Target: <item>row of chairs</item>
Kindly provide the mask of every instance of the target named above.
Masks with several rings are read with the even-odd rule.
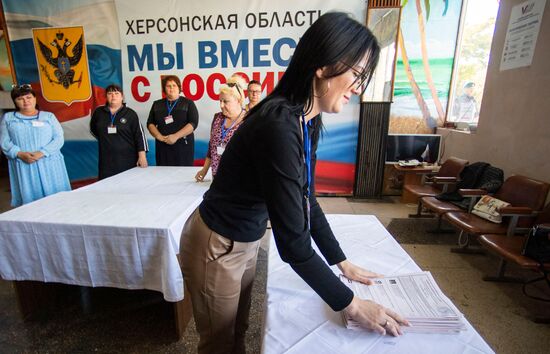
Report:
[[[550,203],[545,208],[544,204],[550,188],[550,184],[527,177],[516,175],[507,178],[502,184],[491,182],[484,188],[457,189],[454,193],[459,196],[460,202],[441,197],[453,193],[451,185],[460,187],[461,177],[465,177],[465,169],[469,162],[465,160],[452,157],[443,163],[439,172],[423,176],[421,185],[404,187],[412,194],[418,197],[418,206],[417,213],[409,216],[413,217],[436,216],[438,220],[437,229],[433,232],[445,232],[441,227],[441,221],[445,220],[460,231],[458,238],[458,248],[452,248],[451,252],[470,253],[478,253],[482,250],[471,247],[471,242],[474,238],[484,248],[500,257],[500,263],[496,275],[483,278],[488,281],[519,281],[519,279],[509,277],[505,274],[507,263],[512,262],[522,268],[541,272],[545,275],[540,279],[545,279],[550,286],[546,272],[550,270],[550,263],[540,264],[536,261],[522,254],[527,234],[534,225],[550,223]],[[496,198],[511,204],[498,210],[504,219],[501,224],[494,223],[479,217],[471,212],[475,204],[480,197],[490,193]],[[491,166],[494,170],[489,170],[489,174],[494,179],[498,180],[498,176],[502,171]],[[488,167],[483,166],[486,172]]]

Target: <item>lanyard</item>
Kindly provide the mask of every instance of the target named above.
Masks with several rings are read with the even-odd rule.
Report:
[[[233,122],[229,128],[225,128],[226,118],[224,118],[224,119],[221,126],[221,141],[223,142],[228,132],[232,129],[236,122],[237,122],[238,118]]]
[[[304,158],[307,169],[307,198],[311,197],[310,196],[311,190],[311,141],[309,136],[309,132],[308,125],[309,127],[309,122],[306,123],[304,114],[302,114],[302,120],[304,148]]]
[[[239,115],[231,125],[229,128],[225,128],[226,119],[225,117],[221,126],[221,141],[223,142],[228,132],[229,131],[230,131],[237,122],[244,111],[244,108]]]
[[[171,115],[171,113],[174,107],[175,107],[179,100],[179,96],[178,99],[176,99],[171,105],[170,102],[168,99],[166,101],[168,113],[168,115]]]
[[[309,231],[311,228],[311,213],[310,200],[309,200],[311,192],[311,141],[309,135],[309,122],[306,123],[305,114],[302,113],[303,140],[304,144],[304,161],[306,165],[307,171],[307,188],[306,193],[304,196],[306,203],[306,215],[308,227]]]
[[[113,115],[109,109],[109,111],[111,123],[111,127],[115,126],[114,125],[114,122],[117,114],[120,110],[121,109],[117,110]]]

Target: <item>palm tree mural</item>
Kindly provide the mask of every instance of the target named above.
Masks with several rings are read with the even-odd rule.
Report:
[[[420,37],[421,53],[426,82],[428,86],[437,111],[437,121],[438,125],[442,125],[445,118],[445,112],[438,96],[431,72],[429,60],[423,11],[420,0],[415,0]],[[431,114],[424,99],[412,72],[406,52],[402,31],[400,29],[399,38],[399,44],[404,67],[415,97],[422,113],[423,118],[427,125],[430,126]],[[424,6],[426,14],[426,21],[429,21],[430,9],[430,0],[424,0]],[[442,0],[444,4],[443,16],[445,16],[448,9],[449,0]],[[409,0],[404,0],[402,6],[406,6]]]
[[[415,97],[420,109],[422,113],[423,119],[427,122],[430,117],[430,112],[428,107],[423,97],[419,87],[414,77],[409,61],[403,38],[402,30],[400,28],[399,33],[398,41],[402,57],[403,65],[408,79],[412,89],[413,94]]]

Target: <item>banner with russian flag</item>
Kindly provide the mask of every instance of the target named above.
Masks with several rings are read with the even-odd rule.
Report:
[[[232,74],[239,73],[248,80],[256,80],[262,82],[262,96],[269,94],[283,73],[302,34],[321,14],[333,10],[348,12],[360,22],[365,22],[366,2],[359,0],[254,1],[238,0],[223,2],[212,0],[163,0],[156,2],[141,0],[100,1],[96,0],[27,1],[3,0],[4,9],[18,84],[30,83],[38,94],[40,109],[55,113],[65,130],[65,144],[63,151],[71,180],[94,178],[97,174],[97,144],[90,134],[88,126],[91,113],[98,105],[104,104],[104,87],[113,83],[123,86],[127,105],[136,111],[144,126],[153,101],[162,97],[160,82],[161,75],[176,75],[181,78],[183,95],[195,101],[200,116],[199,125],[195,133],[195,158],[198,165],[205,158],[212,118],[220,109],[218,99],[219,86]],[[326,129],[319,147],[316,182],[317,192],[333,194],[352,194],[354,181],[359,107],[359,100],[355,99],[340,113],[323,117]],[[154,164],[154,152],[149,152],[148,159]]]

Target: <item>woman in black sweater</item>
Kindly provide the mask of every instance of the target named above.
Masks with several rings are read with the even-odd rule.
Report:
[[[358,299],[338,278],[311,246],[311,238],[316,243],[328,264],[337,266],[347,278],[367,283],[376,275],[349,262],[340,248],[317,201],[313,190],[315,166],[316,148],[322,124],[320,113],[338,113],[352,96],[359,94],[370,78],[378,60],[379,45],[368,29],[343,13],[327,13],[319,18],[304,34],[297,46],[287,70],[272,93],[252,109],[226,148],[216,177],[198,209],[187,222],[182,235],[180,248],[185,284],[190,292],[197,329],[200,335],[199,353],[244,353],[244,334],[246,329],[251,290],[259,241],[265,231],[268,218],[270,219],[276,244],[280,255],[334,311],[343,311],[364,326],[380,333],[401,334],[400,325],[407,324],[399,315],[375,303]]]
[[[193,101],[181,96],[181,83],[178,77],[173,75],[167,75],[162,78],[162,84],[163,92],[167,97],[154,101],[150,111],[147,123],[148,130],[155,139],[155,153],[157,166],[193,166],[194,156],[194,131],[198,125],[199,117],[197,109]]]
[[[135,111],[129,108],[123,103],[124,97],[121,87],[113,84],[106,87],[105,91],[106,99],[106,104],[97,108],[92,115],[90,122],[90,131],[94,137],[98,140],[99,149],[98,160],[98,179],[104,179],[122,172],[137,166],[145,168],[148,164],[146,157],[146,153],[148,150],[148,144],[142,127]]]

